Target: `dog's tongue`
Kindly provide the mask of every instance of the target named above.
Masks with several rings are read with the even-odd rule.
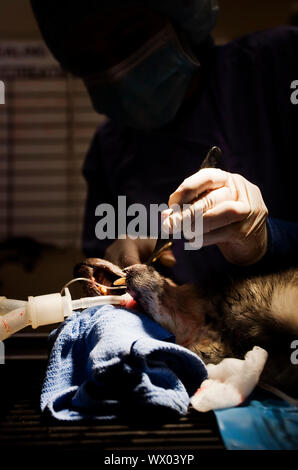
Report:
[[[135,309],[140,310],[140,307],[137,301],[127,292],[126,294],[122,295],[123,304],[122,305],[129,309]]]

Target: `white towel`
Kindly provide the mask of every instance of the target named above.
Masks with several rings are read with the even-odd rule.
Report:
[[[201,386],[191,398],[191,404],[197,411],[206,412],[212,410],[237,406],[242,403],[253,390],[257,384],[266,362],[268,354],[265,350],[255,345],[253,349],[246,353],[244,360],[230,358],[226,358],[216,365],[212,364],[207,365],[208,379],[202,382]]]

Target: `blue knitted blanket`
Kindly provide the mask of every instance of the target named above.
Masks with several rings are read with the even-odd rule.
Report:
[[[41,410],[54,418],[67,421],[82,420],[111,420],[116,419],[135,420],[161,420],[186,414],[189,405],[190,397],[207,377],[207,371],[201,359],[187,349],[175,344],[173,335],[142,313],[108,305],[87,309],[80,313],[74,313],[56,330],[51,333],[50,339],[53,344],[51,351],[41,396]]]

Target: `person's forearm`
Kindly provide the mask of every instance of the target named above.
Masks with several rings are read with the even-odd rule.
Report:
[[[274,218],[268,217],[266,222],[268,239],[267,240],[267,247],[265,255],[258,261],[248,266],[241,266],[229,263],[228,262],[227,270],[230,275],[237,277],[243,277],[265,274],[289,268],[294,266],[298,266],[298,222],[290,222]]]
[[[267,271],[277,270],[293,266],[298,265],[298,222],[291,222],[268,217],[266,222],[267,226],[268,242],[266,252],[262,259],[252,266],[250,268],[252,274]]]
[[[294,264],[298,262],[298,222],[291,222],[269,217],[267,220],[268,238],[268,245],[267,252],[264,258],[269,261],[278,262],[288,264]]]

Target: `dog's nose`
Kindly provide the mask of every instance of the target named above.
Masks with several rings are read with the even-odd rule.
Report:
[[[146,273],[150,272],[147,265],[143,264],[136,264],[129,267],[126,272],[126,276],[130,276],[146,274]]]
[[[136,264],[129,266],[123,269],[123,270],[127,275],[130,272],[140,272],[146,270],[147,266],[143,264]]]
[[[136,264],[126,268],[125,274],[126,276],[126,283],[130,284],[131,280],[133,282],[145,271],[146,267],[145,265],[140,264]]]
[[[124,277],[122,277],[116,280],[113,284],[117,286],[118,285],[127,285],[127,281],[128,283],[134,276],[135,275],[142,272],[144,267],[144,265],[138,264],[136,265],[132,265],[125,268],[121,271],[124,273]]]

